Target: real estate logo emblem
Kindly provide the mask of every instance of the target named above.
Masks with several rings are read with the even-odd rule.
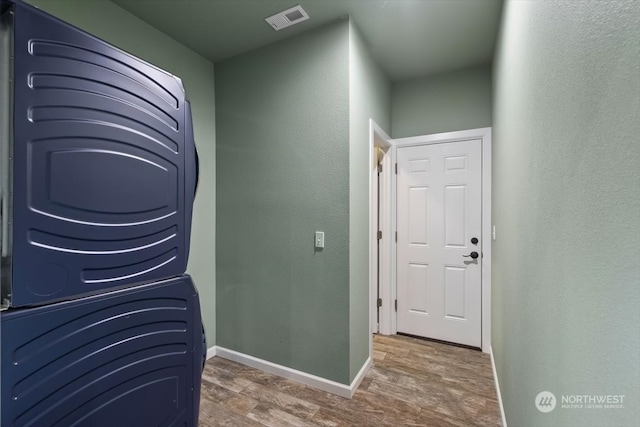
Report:
[[[556,406],[557,401],[555,395],[548,391],[542,391],[536,396],[535,400],[535,404],[538,410],[544,413],[548,413],[554,410]]]

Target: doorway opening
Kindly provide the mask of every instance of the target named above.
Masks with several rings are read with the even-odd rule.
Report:
[[[370,239],[371,332],[387,335],[402,333],[417,334],[398,327],[399,309],[414,315],[414,320],[430,314],[426,305],[413,304],[413,299],[420,298],[424,302],[427,295],[435,295],[442,307],[436,314],[452,331],[470,320],[468,314],[473,314],[477,327],[472,329],[472,346],[490,352],[491,283],[491,128],[485,128],[397,139],[390,139],[371,122],[371,173],[370,188],[371,192]],[[443,212],[434,229],[444,237],[435,246],[446,247],[455,257],[441,258],[438,267],[440,273],[429,277],[447,278],[448,282],[440,284],[440,293],[432,294],[418,287],[418,283],[426,283],[430,264],[435,265],[433,260],[408,262],[408,258],[400,265],[401,252],[398,246],[403,242],[406,246],[410,244],[407,234],[409,221],[416,221],[418,209],[428,203],[430,182],[414,183],[406,178],[400,183],[397,173],[401,160],[405,162],[404,168],[417,172],[429,170],[435,163],[446,176],[444,181],[438,183],[443,190],[441,200],[432,200],[450,207],[454,215],[445,223],[447,212]],[[452,151],[474,147],[478,172],[467,178],[476,188],[466,188],[462,177],[460,181],[446,181],[470,167],[470,159]],[[416,188],[412,193],[416,195],[413,216],[401,211],[399,205],[401,184],[408,188]],[[476,207],[473,212],[474,224],[464,224],[464,214],[461,209],[471,200],[466,197],[471,190],[476,193]],[[430,324],[416,335],[469,345],[463,340],[449,339],[446,334],[432,334]],[[474,294],[476,309],[474,314],[465,310],[470,309],[467,292]],[[427,156],[436,154],[431,161],[425,161],[425,153],[412,147],[435,147],[425,150]],[[413,231],[416,236],[427,231],[419,227]],[[426,240],[421,243],[414,238],[416,245],[427,246]],[[379,178],[377,166],[380,162],[383,166]],[[411,203],[404,190],[404,203]],[[409,278],[413,280],[411,290],[407,285]],[[400,150],[406,158],[400,160]],[[471,271],[476,276],[467,278]],[[404,282],[398,283],[401,275]]]
[[[392,278],[391,262],[392,258],[392,246],[391,241],[394,231],[391,207],[392,194],[393,158],[393,146],[390,138],[374,121],[370,119],[370,186],[370,223],[369,243],[370,265],[369,279],[370,287],[370,328],[371,334],[381,332],[381,325],[385,319],[385,315],[380,309],[390,303],[389,289]]]

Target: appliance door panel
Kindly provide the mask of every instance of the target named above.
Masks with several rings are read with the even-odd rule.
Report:
[[[12,306],[38,305],[48,302],[179,275],[186,270],[193,193],[192,172],[184,171],[194,163],[193,139],[184,90],[179,79],[84,32],[19,1],[14,7],[14,82],[13,271]]]
[[[9,310],[2,313],[2,425],[25,426],[58,426],[87,425],[96,426],[133,425],[140,426],[197,425],[202,354],[202,330],[198,297],[189,275],[178,278],[35,308]]]

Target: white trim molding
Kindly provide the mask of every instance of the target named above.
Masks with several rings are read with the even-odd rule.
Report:
[[[369,123],[370,128],[369,163],[370,172],[369,177],[369,278],[370,297],[369,304],[369,317],[371,325],[369,355],[372,355],[372,341],[373,333],[391,334],[391,312],[380,308],[379,324],[375,325],[378,315],[377,298],[378,268],[380,272],[380,296],[383,307],[392,307],[391,293],[392,271],[392,263],[395,256],[392,252],[394,247],[392,243],[395,227],[392,208],[392,204],[394,188],[392,184],[394,159],[393,154],[393,147],[390,136],[370,118]],[[381,176],[380,188],[378,188],[377,170],[374,164],[374,153],[376,149],[382,150],[385,154],[381,162],[383,169]],[[382,232],[382,238],[380,242],[380,266],[378,266],[378,244],[377,233],[379,224]],[[380,205],[380,214],[377,212]]]
[[[346,398],[352,398],[355,392],[367,373],[372,364],[371,356],[367,359],[358,373],[350,385],[343,384],[291,368],[261,359],[226,348],[215,346],[214,352],[217,357],[221,357],[244,365],[312,387],[321,390]],[[206,355],[208,356],[211,350],[210,348]]]
[[[493,374],[496,391],[501,415],[502,427],[507,427],[506,417],[505,415],[503,403],[501,395],[496,367],[492,347],[490,347],[490,355]]]
[[[349,396],[344,397],[352,398],[355,393],[363,380],[366,376],[368,372],[372,365],[372,357],[370,356],[365,362],[358,373],[356,375],[354,379],[351,383],[349,387],[350,392]]]
[[[206,360],[208,360],[216,356],[217,351],[217,347],[215,346],[211,346],[213,347],[208,348],[206,354]]]

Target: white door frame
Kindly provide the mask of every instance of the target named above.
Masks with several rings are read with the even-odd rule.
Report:
[[[378,197],[381,196],[381,203],[380,228],[383,233],[380,250],[382,262],[380,266],[381,274],[381,290],[389,290],[389,296],[381,295],[383,302],[383,307],[390,306],[391,297],[390,293],[392,276],[391,261],[395,255],[392,256],[392,242],[395,220],[391,215],[391,209],[393,197],[392,188],[393,167],[395,160],[391,138],[370,118],[370,127],[369,162],[370,167],[369,186],[370,202],[369,225],[369,265],[370,269],[369,274],[370,297],[369,305],[370,341],[370,355],[372,351],[372,334],[381,332],[380,327],[383,323],[382,310],[380,325],[377,325],[377,275],[378,267],[377,244],[378,218]],[[380,188],[380,195],[378,194],[377,177],[377,172],[374,166],[375,151],[378,147],[386,152],[382,162],[383,171]]]
[[[395,168],[397,148],[404,147],[480,139],[482,143],[482,236],[481,245],[482,255],[481,259],[482,271],[481,277],[482,283],[482,323],[481,327],[482,351],[489,354],[491,342],[491,225],[491,152],[492,148],[491,127],[411,137],[391,139],[391,160]],[[390,282],[381,281],[381,293],[383,297],[380,319],[380,333],[388,335],[397,334],[396,319],[396,314],[392,304],[384,304],[384,298],[388,293],[390,301],[397,299],[396,276],[396,251],[397,243],[393,241],[390,253],[391,257],[391,278]],[[393,231],[395,235],[397,195],[396,194],[396,174],[390,174],[391,196],[390,216],[393,226]],[[372,286],[375,286],[375,276],[372,276]]]

